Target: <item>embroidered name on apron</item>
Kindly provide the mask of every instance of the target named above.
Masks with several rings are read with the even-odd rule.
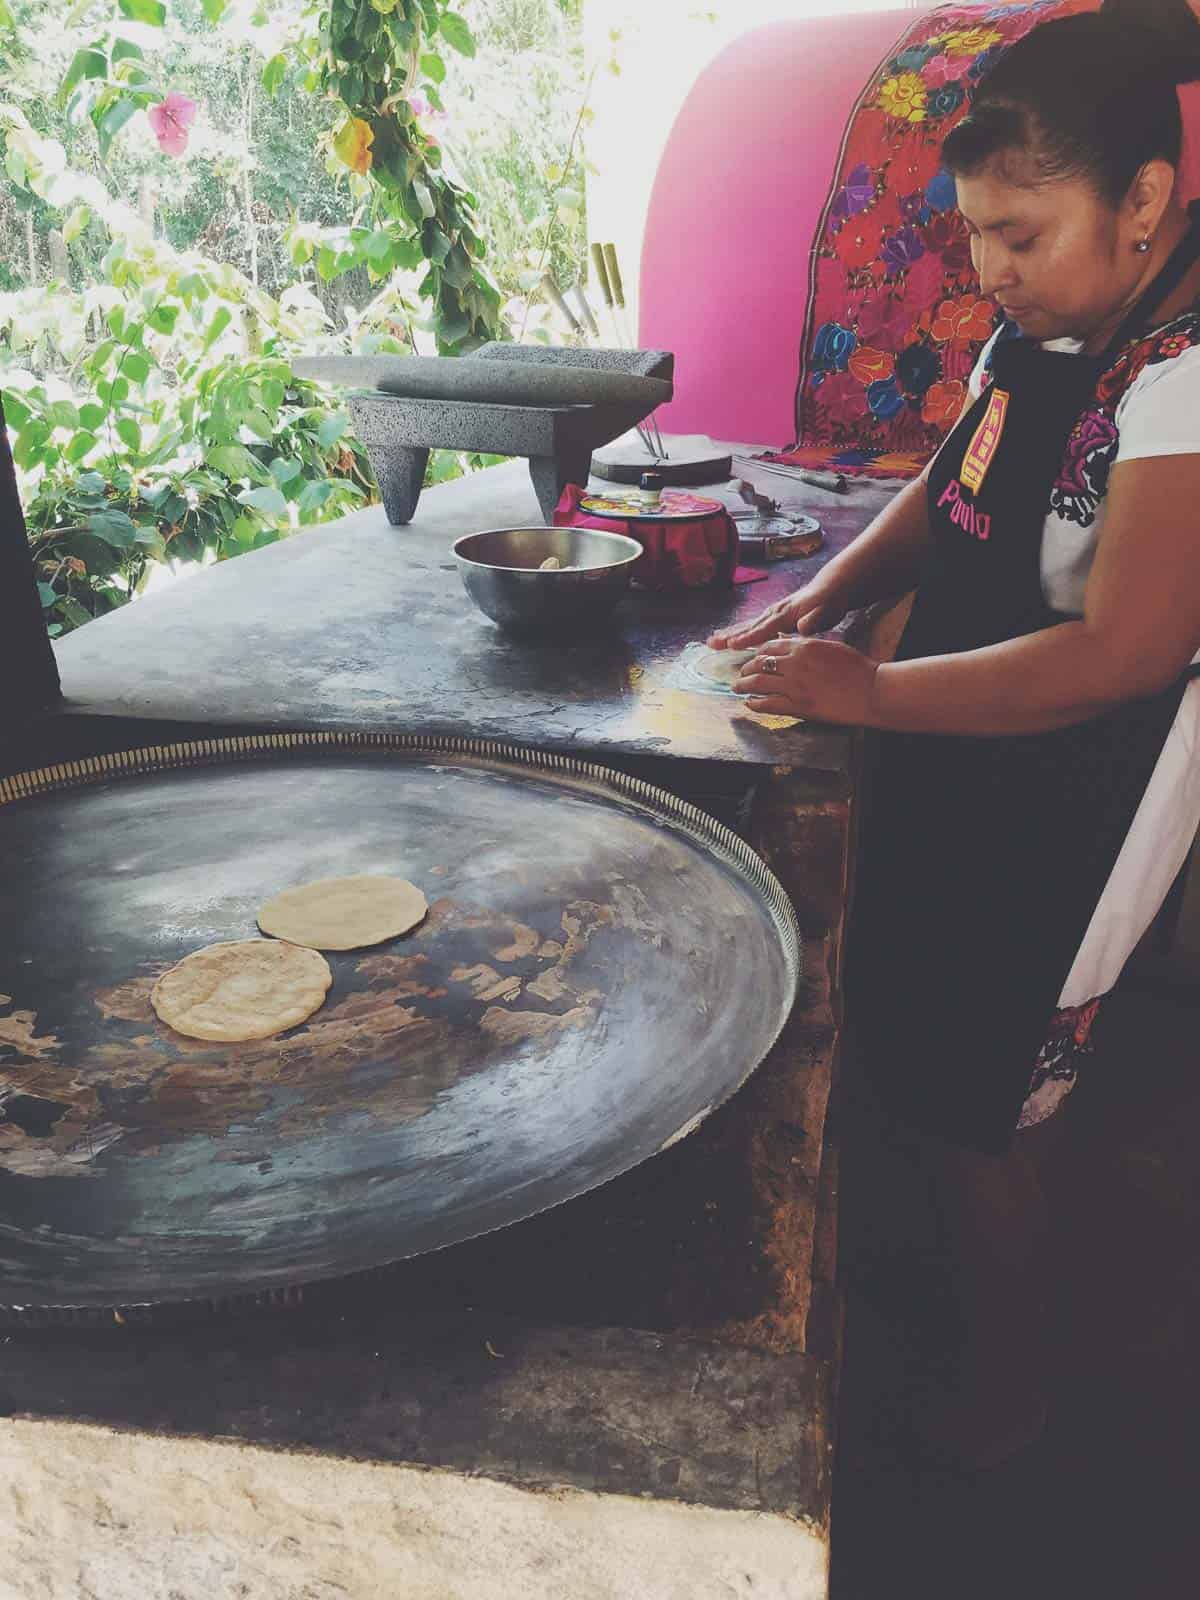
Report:
[[[1010,397],[1006,391],[995,389],[988,407],[966,451],[961,471],[961,483],[973,493],[977,494],[981,488],[997,451],[1004,428]]]

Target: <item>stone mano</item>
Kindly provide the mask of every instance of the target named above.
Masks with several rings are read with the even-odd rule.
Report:
[[[548,523],[567,483],[587,484],[592,452],[630,429],[673,396],[674,356],[662,350],[558,349],[491,343],[468,358],[438,360],[385,357],[311,357],[293,363],[298,377],[359,388],[348,401],[354,426],[368,453],[391,525],[409,524],[419,500],[431,447],[526,457],[541,510]]]

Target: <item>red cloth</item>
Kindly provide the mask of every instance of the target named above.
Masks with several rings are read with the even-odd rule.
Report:
[[[914,19],[856,102],[815,242],[798,396],[795,445],[781,456],[803,458],[815,447],[852,458],[829,463],[836,470],[876,477],[909,456],[924,464],[954,424],[965,402],[967,379],[994,324],[995,307],[982,298],[951,176],[941,168],[940,145],[970,108],[975,86],[1004,50],[1040,24],[1099,7],[1099,0],[1031,0],[1013,5],[942,5]],[[817,465],[799,458],[791,465]]]
[[[736,525],[727,512],[692,520],[656,523],[648,521],[624,522],[613,518],[592,516],[580,510],[580,500],[586,491],[577,485],[567,485],[552,518],[555,526],[577,526],[626,535],[642,545],[644,554],[633,569],[633,582],[642,588],[661,591],[731,585],[735,581],[743,582],[756,581],[767,574],[737,568],[738,540]]]

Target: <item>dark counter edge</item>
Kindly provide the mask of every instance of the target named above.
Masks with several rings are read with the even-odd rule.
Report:
[[[187,1382],[182,1384],[177,1350],[148,1330],[118,1329],[87,1347],[86,1399],[80,1399],[79,1347],[66,1332],[39,1331],[35,1343],[13,1335],[0,1340],[0,1416],[90,1424],[162,1436],[195,1437],[488,1478],[535,1492],[562,1488],[777,1515],[826,1528],[829,1515],[831,1367],[806,1356],[784,1357],[625,1329],[492,1328],[448,1331],[432,1351],[364,1326],[326,1346],[285,1344],[286,1325],[265,1318],[257,1348],[227,1351],[218,1338],[189,1350]]]

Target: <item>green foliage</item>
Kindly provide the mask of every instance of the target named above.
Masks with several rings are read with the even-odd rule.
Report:
[[[155,561],[222,559],[268,544],[295,527],[343,513],[364,500],[370,483],[363,453],[347,438],[345,415],[333,413],[318,391],[291,378],[291,356],[324,331],[325,315],[312,293],[297,286],[276,302],[234,269],[157,240],[136,213],[92,189],[96,182],[68,169],[61,146],[37,136],[15,107],[0,107],[9,171],[20,173],[31,197],[69,204],[84,195],[106,219],[109,240],[101,282],[79,291],[61,287],[20,291],[0,298],[0,337],[10,358],[3,375],[4,407],[22,483],[40,590],[53,632],[62,632],[130,599],[140,589]]]
[[[377,231],[393,238],[397,245],[414,240],[428,265],[417,292],[431,303],[439,352],[455,355],[501,335],[500,294],[482,264],[486,249],[475,218],[475,198],[443,172],[441,147],[423,130],[411,102],[423,61],[433,63],[432,78],[445,67],[436,45],[439,39],[466,56],[475,54],[475,40],[465,20],[438,0],[334,0],[320,12],[320,31],[308,54],[318,87],[339,102],[346,114],[331,143],[336,154],[362,180],[369,180],[368,207]],[[348,257],[317,263],[327,277],[359,262]]]
[[[504,292],[515,296],[537,252],[553,247],[544,219],[559,230],[563,267],[582,208],[579,174],[565,174],[563,124],[579,110],[573,63],[557,78],[536,64],[530,87],[511,69],[525,46],[506,22],[506,7],[555,15],[571,0],[426,0],[113,0],[61,9],[86,25],[45,31],[45,0],[0,0],[0,156],[8,186],[0,185],[0,382],[48,624],[58,635],[136,596],[159,564],[227,559],[349,510],[374,493],[363,453],[328,394],[291,378],[291,357],[315,349],[403,352],[428,346],[453,354],[506,332],[471,192],[448,175],[444,150],[421,124],[439,118],[443,95],[465,101],[464,134],[498,121],[478,100],[498,82],[513,101],[503,160],[474,159],[491,231],[505,240],[498,270]],[[180,90],[202,107],[186,156],[174,160],[157,147],[142,113]],[[428,481],[441,482],[496,459],[435,451]],[[528,95],[562,97],[549,117]],[[522,157],[522,136],[531,122],[538,134]]]

